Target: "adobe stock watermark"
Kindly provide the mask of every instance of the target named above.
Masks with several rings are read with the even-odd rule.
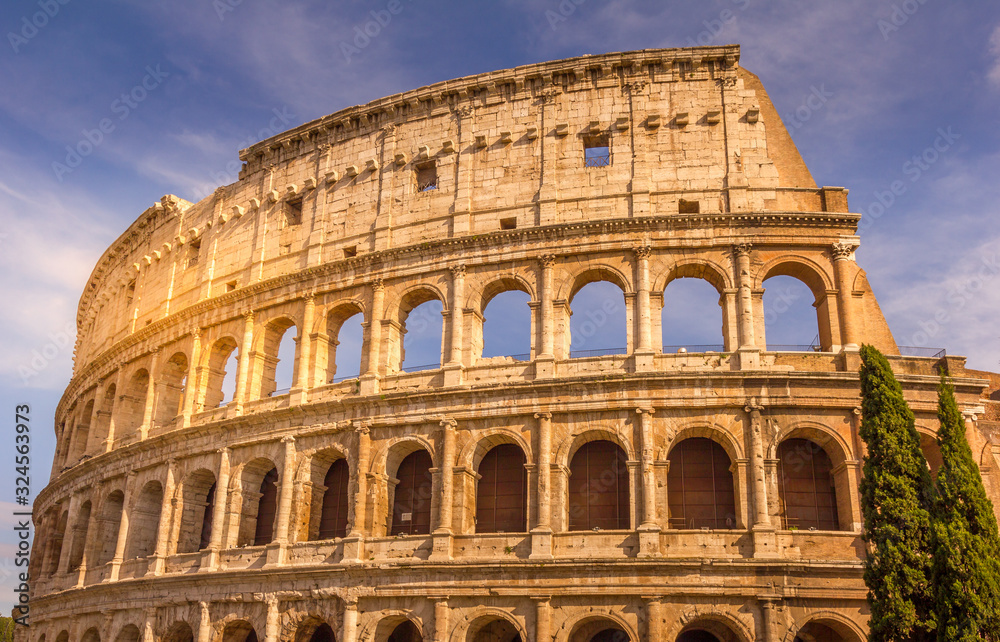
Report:
[[[610,298],[603,300],[599,307],[588,309],[583,312],[586,318],[578,324],[573,324],[571,328],[571,351],[578,351],[594,339],[603,335],[600,331],[613,319],[617,319],[622,315],[624,308],[624,299]]]
[[[800,128],[811,119],[813,115],[824,107],[828,101],[834,94],[825,90],[825,84],[821,83],[818,88],[814,85],[810,87],[810,93],[802,99],[800,104],[785,120],[786,124],[790,127],[796,130]]]
[[[880,18],[876,23],[883,38],[887,42],[891,34],[899,30],[902,26],[906,24],[909,20],[929,0],[903,0],[901,3],[892,3],[890,15],[886,18]]]
[[[31,379],[39,375],[61,354],[66,350],[72,351],[74,347],[76,328],[74,323],[68,322],[62,330],[48,334],[48,341],[40,348],[32,349],[30,360],[18,366],[18,373],[23,385],[27,385]]]
[[[245,149],[261,141],[269,138],[289,129],[295,117],[287,105],[280,108],[272,108],[273,116],[265,127],[241,140],[236,149]],[[227,185],[237,181],[243,165],[242,161],[237,158],[228,162],[223,171],[209,172],[209,177],[214,185]],[[199,200],[208,196],[212,192],[202,189],[197,189],[194,194]]]
[[[686,44],[687,47],[707,46],[713,43],[723,31],[726,26],[733,24],[737,21],[737,14],[728,8],[720,11],[717,17],[713,19],[703,21],[702,24],[705,28],[693,37],[688,37]],[[736,5],[740,12],[745,11],[750,4],[750,0],[731,0],[732,4]]]
[[[22,16],[19,32],[10,31],[7,35],[8,40],[15,54],[19,54],[22,47],[26,45],[39,34],[60,11],[61,7],[67,5],[71,0],[38,0],[37,5],[41,10],[28,15]]]
[[[555,10],[547,9],[544,14],[552,30],[556,31],[558,26],[562,23],[567,22],[568,18],[576,12],[578,7],[584,4],[587,0],[561,0]]]
[[[909,178],[910,183],[915,183],[940,160],[941,156],[952,148],[962,135],[953,132],[952,126],[945,128],[938,128],[936,139],[919,154],[914,155],[903,163],[901,169],[902,173]],[[861,210],[863,216],[858,226],[858,234],[868,229],[893,206],[897,199],[908,191],[909,187],[905,181],[897,179],[888,185],[887,189],[874,191],[875,200],[871,202],[867,208]]]
[[[84,158],[91,155],[118,126],[109,116],[101,119],[93,129],[86,128],[81,131],[82,137],[75,145],[66,145],[66,156],[63,162],[54,161],[51,166],[58,182],[63,182],[65,176],[71,173],[82,164]],[[127,119],[140,104],[147,99],[150,93],[160,86],[171,74],[162,70],[158,65],[145,67],[146,73],[140,81],[128,91],[123,93],[111,102],[109,109],[121,121]]]
[[[372,40],[378,37],[391,22],[393,18],[401,13],[405,7],[402,0],[389,0],[383,9],[369,11],[370,19],[353,27],[354,36],[351,42],[341,41],[339,47],[345,59],[345,64],[350,64],[352,58],[358,55],[371,44]],[[414,0],[407,0],[409,4]]]
[[[226,14],[235,11],[236,7],[242,5],[244,0],[212,0],[212,6],[221,22],[225,20]]]
[[[978,267],[970,276],[966,276],[960,283],[949,290],[944,304],[929,317],[923,319],[918,322],[919,330],[912,334],[909,339],[909,345],[925,347],[942,332],[945,326],[956,318],[956,314],[983,291],[987,285],[993,282],[1000,273],[1000,253],[996,248],[980,256]]]

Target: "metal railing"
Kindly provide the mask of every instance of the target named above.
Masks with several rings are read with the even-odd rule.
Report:
[[[507,354],[493,355],[489,357],[484,356],[483,359],[500,358],[510,358],[516,361],[530,361],[531,354],[529,353],[525,354]]]
[[[610,165],[610,152],[605,154],[599,154],[589,155],[585,157],[585,167],[604,167]]]
[[[946,349],[929,347],[907,346],[898,346],[901,356],[918,357],[944,358],[947,354]]]
[[[724,352],[724,345],[720,344],[695,344],[691,345],[664,345],[662,351],[664,354],[671,353],[675,353],[682,349],[689,353],[720,352]]]
[[[279,389],[272,391],[269,395],[269,397],[274,397],[279,396],[290,393],[291,388],[282,388],[284,389]]]
[[[773,352],[823,352],[821,346],[816,344],[768,344],[766,347],[766,351]]]
[[[360,373],[346,375],[332,378],[329,383],[333,384],[338,383],[352,379],[356,379],[360,378]]]
[[[575,358],[599,356],[618,355],[627,355],[626,348],[606,348],[604,349],[582,350],[570,350],[570,358]]]
[[[411,373],[430,370],[442,368],[440,363],[435,363],[433,364],[428,364],[413,366],[409,366],[401,367],[400,371],[407,373]]]

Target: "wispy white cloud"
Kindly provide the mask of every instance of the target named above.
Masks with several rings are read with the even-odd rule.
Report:
[[[987,73],[988,79],[995,88],[1000,88],[1000,24],[992,32],[989,42],[989,53],[993,58],[992,63]]]

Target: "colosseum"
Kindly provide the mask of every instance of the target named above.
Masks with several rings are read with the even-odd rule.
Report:
[[[168,195],[141,214],[99,259],[79,302],[74,373],[56,412],[57,450],[49,484],[33,504],[37,532],[32,559],[31,642],[367,642],[864,641],[867,617],[858,486],[860,473],[858,345],[870,342],[888,355],[914,410],[929,462],[935,466],[937,366],[948,365],[988,492],[1000,508],[1000,375],[966,369],[963,357],[898,348],[855,255],[860,214],[849,212],[846,188],[817,186],[757,77],[740,67],[737,45],[613,53],[531,65],[439,83],[339,111],[244,149],[239,179],[196,204]],[[718,292],[718,346],[663,346],[665,291],[675,279],[702,280]],[[774,275],[798,279],[813,296],[819,341],[798,351],[767,344],[762,284]],[[575,350],[570,319],[578,291],[598,281],[620,288],[626,344],[617,350]],[[490,302],[509,292],[522,298],[526,355],[483,356]],[[428,367],[404,366],[408,322],[440,323],[440,359]],[[347,328],[357,328],[361,351],[348,354]]]

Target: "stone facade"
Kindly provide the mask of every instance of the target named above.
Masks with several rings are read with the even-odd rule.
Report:
[[[855,256],[859,215],[848,211],[845,188],[816,186],[758,79],[739,66],[739,48],[729,46],[609,54],[534,65],[441,83],[326,116],[243,150],[241,178],[195,205],[169,195],[143,213],[100,259],[79,303],[75,372],[56,413],[58,446],[50,484],[36,499],[31,642],[247,642],[385,642],[389,640],[568,642],[599,640],[863,640],[866,620],[858,483],[860,472],[858,344],[870,342],[891,356],[933,461],[937,365],[947,360],[987,487],[1000,507],[999,376],[965,370],[963,357],[902,357]],[[659,314],[666,285],[681,277],[705,279],[720,293],[723,344],[717,351],[663,351]],[[623,354],[576,356],[570,352],[570,313],[575,293],[591,281],[609,281],[623,290],[629,332]],[[775,274],[796,277],[814,294],[821,345],[805,353],[767,350],[762,282]],[[524,359],[482,358],[484,309],[494,295],[519,289],[531,299],[531,352]],[[444,316],[440,367],[415,373],[401,370],[408,314],[422,302],[440,299]],[[365,319],[360,377],[336,378],[338,331],[357,313]],[[277,345],[289,331],[297,338],[292,389],[276,390]],[[226,362],[237,354],[234,399],[223,405]],[[484,516],[503,501],[510,511]]]

